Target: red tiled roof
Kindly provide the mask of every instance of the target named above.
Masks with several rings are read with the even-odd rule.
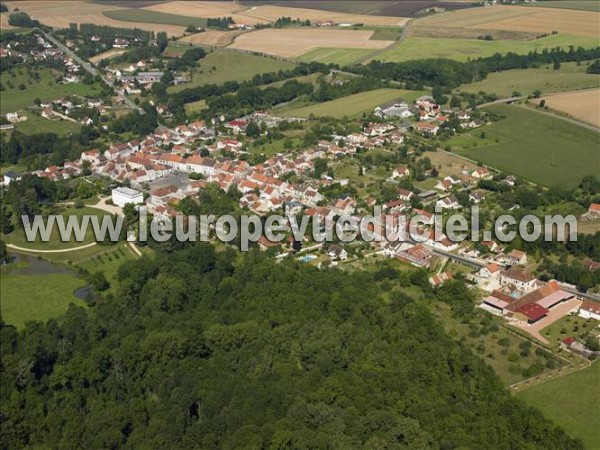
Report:
[[[531,321],[536,321],[548,314],[549,310],[535,303],[532,303],[525,305],[515,311],[524,315]]]

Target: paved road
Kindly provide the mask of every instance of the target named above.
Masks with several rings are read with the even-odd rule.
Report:
[[[75,251],[91,247],[97,245],[96,242],[95,242],[77,247],[73,247],[64,249],[49,250],[45,250],[26,248],[21,247],[10,244],[6,244],[8,248],[19,251],[22,251],[38,253],[64,253],[68,252]]]
[[[481,104],[476,106],[477,109],[498,104],[501,104],[514,102],[526,98],[525,96],[514,96],[512,97],[499,99],[489,102]]]
[[[92,66],[88,61],[81,58],[65,45],[49,33],[46,33],[41,30],[38,30],[43,33],[45,37],[66,54],[68,55],[84,68],[89,73],[94,77],[100,75],[105,84],[112,88],[116,95],[121,95],[114,83]],[[135,103],[125,96],[124,99],[128,106],[132,109],[137,109],[141,114],[145,114],[144,110],[136,105]]]

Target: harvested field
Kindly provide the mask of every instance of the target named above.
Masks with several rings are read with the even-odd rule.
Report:
[[[86,3],[75,8],[72,1],[56,0],[52,0],[42,1],[36,0],[34,1],[10,1],[6,2],[7,6],[12,10],[16,7],[30,15],[34,19],[39,20],[42,24],[57,28],[68,28],[71,23],[92,23],[98,25],[104,25],[123,28],[137,28],[149,31],[165,31],[169,35],[182,35],[186,27],[182,26],[161,24],[154,24],[139,22],[131,22],[112,19],[102,14],[107,11],[114,11],[120,9],[112,5],[108,5],[92,3]]]
[[[230,16],[238,23],[245,23],[251,25],[258,23],[274,22],[279,18],[284,16],[314,21],[319,20],[332,20],[337,23],[363,23],[369,25],[403,25],[407,19],[400,17],[388,17],[327,11],[311,8],[292,8],[285,6],[266,5],[246,7],[230,2],[218,2],[196,1],[192,2],[176,1],[152,6],[144,9],[159,12],[204,18],[213,17]],[[320,2],[311,2],[311,6],[315,6]]]
[[[192,34],[179,39],[180,42],[193,43],[191,44],[220,47],[225,47],[233,43],[236,37],[247,32],[243,30],[227,31],[209,30],[205,32]]]
[[[387,47],[393,41],[370,40],[373,31],[359,31],[324,29],[312,29],[308,32],[304,29],[265,29],[240,35],[230,47],[231,48],[253,51],[285,57],[295,57],[314,49],[323,47],[334,48],[379,49]]]
[[[545,105],[548,109],[562,114],[575,119],[595,126],[600,128],[600,109],[598,106],[600,103],[600,89],[593,89],[574,92],[561,93],[548,95],[533,101],[536,105],[543,100],[545,100]]]
[[[451,10],[467,8],[471,7],[470,2],[454,1],[410,0],[398,0],[338,1],[290,0],[249,0],[241,2],[245,5],[254,6],[265,5],[280,6],[292,9],[305,8],[315,9],[325,11],[333,11],[352,14],[403,17],[416,17],[420,11],[432,7],[443,8],[447,10]],[[291,12],[288,15],[295,17]]]
[[[600,14],[586,11],[531,7],[525,8],[517,6],[492,6],[488,7],[480,7],[464,10],[444,13],[431,16],[418,20],[417,24],[421,26],[434,27],[449,27],[488,30],[507,30],[540,33],[550,33],[555,30],[560,33],[581,36],[587,36],[597,38]]]
[[[94,64],[98,63],[103,59],[115,57],[123,54],[127,52],[127,50],[125,49],[111,49],[104,52],[99,53],[93,57],[89,58],[89,61]]]

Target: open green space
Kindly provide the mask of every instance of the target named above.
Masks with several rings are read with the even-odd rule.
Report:
[[[549,1],[537,1],[533,3],[525,4],[521,6],[528,6],[543,7],[552,8],[569,9],[589,11],[600,12],[600,2],[596,0],[551,0]]]
[[[103,12],[104,15],[110,18],[123,21],[149,23],[186,26],[191,25],[205,27],[207,22],[205,18],[190,17],[186,16],[135,8],[130,9],[123,9]]]
[[[509,172],[544,186],[559,185],[571,188],[577,186],[581,179],[588,174],[597,174],[600,163],[600,154],[598,150],[598,134],[592,131],[556,118],[516,105],[495,105],[484,110],[502,115],[503,118],[494,123],[454,137],[445,142],[454,152],[495,168]]]
[[[420,96],[424,95],[425,91],[411,91],[396,89],[386,88],[363,92],[323,103],[280,111],[284,116],[306,118],[310,116],[330,116],[340,118],[346,116],[350,118],[359,117],[364,112],[371,112],[377,106],[389,102],[401,99],[409,103]]]
[[[600,448],[600,410],[597,405],[600,398],[600,362],[594,362],[591,367],[527,389],[519,393],[518,397],[541,410],[546,416],[562,427],[572,436],[581,439],[589,450]]]
[[[93,230],[90,220],[90,226],[87,227],[83,241],[76,241],[74,235],[71,235],[71,240],[67,242],[62,241],[57,223],[52,227],[52,231],[48,242],[43,242],[38,232],[36,236],[36,240],[31,242],[28,241],[23,227],[16,227],[14,231],[8,235],[3,235],[3,240],[8,244],[12,244],[19,247],[35,250],[59,250],[79,247],[90,243],[95,242]],[[97,216],[100,221],[104,215],[110,214],[88,206],[83,208],[69,208],[61,214],[64,218],[66,226],[69,216],[76,216],[80,224],[82,216],[86,215]],[[67,257],[68,253],[64,253],[63,258]]]
[[[1,92],[0,113],[3,115],[10,112],[15,112],[34,105],[34,100],[37,98],[44,102],[70,95],[89,96],[99,95],[101,89],[99,85],[95,83],[90,85],[79,83],[61,84],[56,82],[56,78],[61,76],[58,72],[46,68],[38,70],[39,80],[32,78],[24,67],[20,67],[5,71],[0,74],[0,82],[5,89]],[[24,87],[24,89],[19,89],[19,86]]]
[[[198,62],[198,66],[192,71],[192,77],[191,82],[167,88],[169,93],[176,92],[189,88],[195,87],[205,84],[221,84],[227,81],[244,81],[252,79],[253,76],[259,74],[294,68],[294,64],[292,63],[262,56],[251,55],[238,52],[222,50],[218,50],[210,53]],[[181,47],[185,49],[189,47]]]
[[[116,278],[118,269],[123,263],[130,260],[137,259],[137,257],[127,243],[121,243],[117,245],[109,247],[103,247],[103,251],[96,254],[78,263],[77,266],[85,269],[92,273],[102,271],[111,285],[112,290],[116,287]]]
[[[540,331],[542,336],[546,337],[552,346],[558,348],[561,340],[567,337],[571,337],[579,339],[583,339],[585,335],[596,328],[599,324],[599,322],[592,319],[586,319],[576,316],[567,315]]]
[[[575,63],[562,63],[560,70],[553,70],[552,66],[544,66],[540,68],[520,69],[491,73],[483,80],[470,84],[462,85],[456,92],[478,93],[482,91],[488,93],[494,93],[501,97],[510,97],[515,90],[523,95],[528,95],[539,89],[543,94],[600,87],[600,76],[585,73],[588,63],[583,63],[579,66]]]
[[[24,114],[28,119],[25,121],[14,124],[16,129],[26,134],[53,133],[60,136],[78,132],[82,126],[78,123],[62,119],[47,119],[40,116],[33,112],[27,112]]]
[[[20,275],[12,274],[4,267],[0,275],[1,279],[0,288],[1,297],[0,308],[4,322],[21,329],[28,320],[38,320],[43,321],[59,316],[64,313],[70,303],[83,306],[86,302],[75,297],[73,291],[84,286],[85,281],[69,273],[57,273],[38,275]]]
[[[474,39],[462,39],[415,37],[410,37],[401,43],[378,55],[375,59],[386,62],[397,62],[417,59],[438,58],[446,58],[461,61],[489,56],[498,53],[505,54],[509,52],[524,54],[536,50],[540,53],[544,49],[558,47],[567,48],[571,45],[576,47],[593,48],[598,46],[598,39],[593,37],[586,37],[557,34],[529,41],[499,40],[490,41]]]
[[[337,48],[318,48],[309,51],[301,55],[297,58],[299,61],[306,62],[314,61],[324,63],[331,63],[338,64],[341,66],[349,65],[360,59],[369,55],[374,50],[368,49],[359,49]]]

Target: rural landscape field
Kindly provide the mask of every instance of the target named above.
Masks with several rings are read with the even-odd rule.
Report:
[[[600,3],[595,0],[103,0],[0,0],[0,449],[132,449],[381,449],[600,450]]]

